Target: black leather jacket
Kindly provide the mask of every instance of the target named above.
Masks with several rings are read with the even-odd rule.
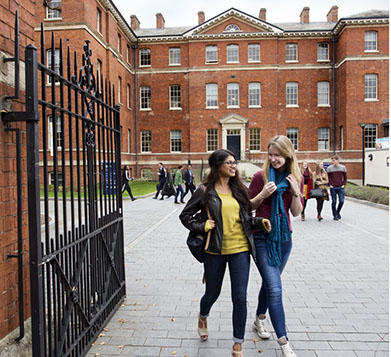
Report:
[[[190,230],[199,233],[205,233],[205,223],[208,218],[206,210],[203,203],[203,197],[205,190],[204,185],[199,185],[191,198],[187,203],[179,217],[183,225]],[[221,201],[216,191],[212,189],[211,194],[212,198],[208,203],[211,217],[215,222],[215,227],[211,233],[210,241],[207,252],[221,254],[223,235],[223,222],[221,214]],[[244,207],[240,206],[240,216],[244,233],[248,240],[251,254],[256,259],[255,247],[252,232],[254,230],[260,231],[260,229],[265,232],[261,217],[253,217],[248,213]]]

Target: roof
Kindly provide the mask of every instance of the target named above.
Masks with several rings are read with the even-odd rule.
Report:
[[[389,16],[389,11],[385,10],[371,10],[363,12],[357,14],[344,17],[344,19],[357,18],[388,18]]]
[[[185,32],[191,29],[196,26],[189,26],[183,27],[185,26],[181,27],[170,27],[162,29],[150,28],[141,28],[137,30],[134,31],[137,36],[139,37],[160,36],[176,36],[181,35]]]

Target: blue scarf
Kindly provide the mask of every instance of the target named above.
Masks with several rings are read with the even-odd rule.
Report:
[[[268,235],[267,244],[268,261],[271,266],[279,266],[281,263],[281,243],[291,239],[291,234],[287,214],[285,211],[284,204],[282,196],[285,191],[289,187],[289,183],[286,178],[288,175],[287,171],[281,173],[276,170],[271,166],[270,166],[268,174],[269,181],[275,182],[277,189],[272,195],[271,225],[272,229]]]

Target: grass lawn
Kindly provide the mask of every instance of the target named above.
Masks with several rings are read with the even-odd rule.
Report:
[[[130,186],[132,191],[133,196],[137,197],[151,193],[156,192],[156,186],[158,182],[156,181],[135,180],[130,182]],[[54,190],[53,185],[49,185],[48,192],[48,198],[54,198]],[[61,199],[63,198],[63,192],[58,190],[58,198]],[[40,194],[41,198],[44,198],[44,192],[43,187],[41,187]],[[67,198],[71,198],[70,192],[68,187],[67,194]],[[74,197],[77,198],[77,189],[75,186]],[[84,191],[81,187],[81,195],[84,199]],[[129,197],[128,193],[125,191],[123,195],[125,197]],[[99,196],[99,190],[98,192],[98,198]]]
[[[376,203],[384,204],[385,205],[389,205],[389,189],[380,187],[368,186],[360,186],[349,183],[345,186],[345,192],[346,196],[347,196]]]

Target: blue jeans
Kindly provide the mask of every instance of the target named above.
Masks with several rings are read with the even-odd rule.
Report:
[[[247,251],[239,253],[226,255],[219,255],[205,254],[204,268],[206,284],[206,289],[200,303],[200,315],[204,317],[208,316],[211,308],[218,298],[221,291],[224,276],[227,264],[228,264],[231,282],[231,297],[233,304],[232,322],[233,324],[233,341],[239,343],[243,343],[245,331],[247,315],[247,288],[249,276],[250,262],[250,253]]]
[[[177,199],[179,195],[180,192],[181,194],[180,200],[183,201],[184,195],[184,191],[182,185],[178,185],[178,186],[176,190],[175,198],[175,202],[177,202]]]
[[[343,187],[331,187],[330,190],[332,201],[331,205],[332,209],[333,217],[335,218],[339,218],[339,215],[341,210],[344,203],[345,193],[345,191]],[[338,207],[336,206],[337,202],[337,197],[338,195],[339,204],[338,202]]]
[[[282,261],[280,266],[269,266],[265,235],[263,235],[263,239],[258,237],[254,236],[257,260],[256,264],[262,278],[262,285],[258,297],[257,317],[261,314],[265,314],[268,309],[271,321],[278,339],[283,336],[287,336],[286,330],[285,319],[282,297],[282,291],[281,274],[288,260],[292,247],[292,241],[291,239],[281,244]]]

